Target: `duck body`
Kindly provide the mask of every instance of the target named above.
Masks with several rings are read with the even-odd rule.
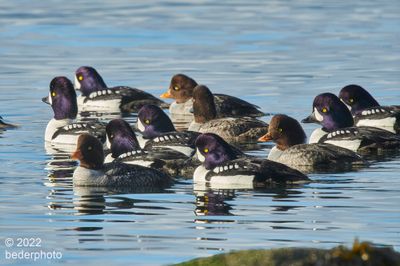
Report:
[[[252,117],[239,117],[217,118],[214,97],[207,87],[199,84],[194,90],[193,95],[194,102],[193,109],[195,120],[189,125],[189,130],[196,131],[202,133],[213,133],[218,135],[229,142],[246,142],[255,141],[267,132],[268,124]]]
[[[353,127],[354,121],[350,112],[343,102],[340,101],[338,97],[330,93],[324,93],[317,96],[314,100],[313,107],[313,111],[310,116],[303,120],[304,123],[314,122],[322,125],[322,128],[314,130],[310,138],[310,143],[327,143],[349,149],[353,151],[364,152],[368,152],[387,149],[393,149],[400,146],[399,136],[386,130],[374,127],[367,127],[363,126],[357,127]]]
[[[78,98],[78,104],[81,111],[91,111],[114,112],[137,112],[143,105],[150,104],[158,105],[164,108],[168,108],[170,106],[161,100],[146,92],[138,89],[125,86],[117,86],[108,88],[102,78],[94,68],[82,66],[75,72],[75,87],[80,90],[82,94]]]
[[[192,99],[194,88],[198,85],[196,81],[189,77],[183,74],[177,74],[172,77],[168,91],[160,96],[163,98],[171,98],[175,99],[175,102],[171,104],[169,111],[174,116],[184,115],[189,117],[192,116],[191,111],[193,102]],[[214,94],[217,116],[218,118],[227,117],[243,117],[241,116],[258,117],[266,115],[258,109],[259,107],[255,105],[236,97],[224,94]]]
[[[163,187],[171,184],[172,180],[169,175],[155,169],[146,167],[139,165],[130,165],[123,163],[118,160],[110,163],[104,163],[104,153],[102,145],[97,138],[89,134],[83,134],[79,136],[76,151],[72,154],[72,159],[78,159],[80,162],[80,166],[75,169],[73,176],[74,185],[81,186],[116,187],[130,187],[134,188],[141,187]]]
[[[296,169],[309,172],[316,170],[328,170],[335,171],[339,168],[344,169],[349,168],[354,165],[365,165],[366,163],[358,154],[351,150],[330,144],[324,143],[305,144],[306,139],[306,135],[298,121],[291,117],[281,114],[273,116],[268,129],[268,133],[258,140],[263,142],[272,140],[277,144],[271,150],[267,159],[282,163]]]
[[[390,131],[390,132],[398,134],[400,133],[400,106],[381,106],[378,102],[369,92],[359,85],[351,84],[342,88],[339,94],[340,99],[350,111],[354,118],[354,126],[365,126],[374,127]]]
[[[235,150],[219,136],[211,133],[207,133],[199,136],[196,141],[197,157],[203,163],[194,171],[194,182],[209,183],[216,185],[228,185],[248,187],[252,187],[263,186],[267,184],[280,183],[291,183],[306,182],[310,180],[302,173],[283,164],[264,159],[247,156]]]
[[[107,143],[111,151],[104,161],[109,162],[116,160],[122,163],[140,165],[154,168],[172,175],[183,175],[187,176],[186,170],[191,168],[192,161],[188,159],[193,150],[184,145],[178,146],[181,142],[180,141],[184,137],[177,137],[175,146],[170,147],[172,140],[170,135],[168,138],[163,136],[162,139],[155,138],[147,141],[147,145],[142,149],[136,136],[129,124],[125,121],[121,119],[113,119],[107,126]],[[172,135],[176,137],[178,135],[174,134]],[[186,152],[185,147],[189,150]],[[165,141],[165,145],[161,144]],[[174,147],[179,147],[175,149]]]
[[[59,144],[76,145],[78,136],[83,133],[90,133],[98,137],[101,141],[105,141],[105,124],[92,122],[75,122],[78,110],[76,94],[71,81],[64,77],[55,77],[50,84],[49,96],[42,99],[43,102],[50,104],[53,110],[54,116],[47,124],[44,137],[47,142],[54,144]]]

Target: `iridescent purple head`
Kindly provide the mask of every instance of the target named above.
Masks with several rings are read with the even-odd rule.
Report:
[[[380,106],[379,104],[370,93],[363,88],[361,86],[352,84],[353,85],[348,85],[341,89],[339,96],[340,100],[344,102],[349,109],[353,115],[355,115],[363,111],[364,109],[372,107]]]
[[[137,127],[142,133],[145,138],[154,138],[164,133],[169,132],[176,131],[176,130],[171,120],[168,116],[160,107],[153,105],[145,105],[138,111]]]
[[[83,96],[87,96],[91,93],[97,91],[106,89],[107,87],[101,76],[99,74],[94,68],[87,66],[81,66],[76,70],[75,75],[75,88],[81,91],[81,92]]]
[[[109,122],[106,127],[107,144],[111,150],[113,158],[117,158],[120,155],[127,152],[135,150],[140,149],[140,147],[136,136],[131,127],[125,120],[121,119],[114,119]]]
[[[205,168],[209,170],[214,168],[230,160],[236,159],[238,156],[236,150],[231,147],[228,143],[219,136],[215,134],[211,133],[204,133],[197,137],[195,144],[196,146],[196,153],[198,158],[203,164]]]
[[[50,86],[49,96],[43,98],[42,101],[51,105],[54,113],[54,118],[58,120],[63,119],[75,119],[78,111],[76,93],[73,87],[72,83],[68,78],[61,76],[55,78],[51,81]]]
[[[310,116],[302,120],[303,123],[310,123],[314,122],[322,125],[324,130],[328,131],[332,131],[340,128],[351,127],[354,123],[353,118],[350,112],[343,102],[335,95],[331,93],[322,93],[315,97],[313,104],[313,110]]]
[[[213,95],[207,86],[201,85],[197,85],[199,86],[196,86],[193,92],[193,109],[194,119],[196,123],[204,123],[211,120],[216,118],[217,115],[216,108]]]

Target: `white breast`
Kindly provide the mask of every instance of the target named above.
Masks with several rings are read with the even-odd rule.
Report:
[[[192,116],[194,115],[190,112],[193,107],[193,102],[191,99],[183,103],[176,103],[176,101],[171,104],[169,108],[169,111],[171,114]]]
[[[321,138],[327,134],[327,132],[323,131],[322,128],[317,128],[319,129],[315,129],[312,133],[309,139],[309,143],[311,144],[312,143],[318,143],[318,142]]]
[[[280,150],[275,146],[270,150],[268,157],[269,160],[275,161],[279,161],[279,159],[284,151]]]
[[[45,141],[52,141],[52,138],[54,134],[58,129],[70,124],[73,123],[73,120],[69,119],[63,119],[57,120],[53,118],[48,123],[46,127],[45,134]],[[75,143],[76,145],[76,142]]]
[[[104,173],[100,170],[93,170],[78,166],[75,170],[73,174],[73,181],[74,185],[83,186],[92,186],[99,185],[104,177]]]
[[[377,119],[362,119],[358,121],[356,125],[357,127],[364,126],[379,128],[392,132],[392,133],[396,133],[394,126],[396,122],[396,118],[394,117],[385,117],[387,118]]]

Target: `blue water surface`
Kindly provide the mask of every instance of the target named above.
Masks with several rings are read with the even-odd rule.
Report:
[[[53,263],[96,265],[163,265],[240,249],[291,247],[307,247],[330,248],[339,244],[350,245],[356,237],[400,251],[400,156],[372,162],[370,167],[354,172],[309,175],[314,182],[303,186],[257,190],[196,190],[191,180],[182,180],[166,191],[153,193],[116,194],[73,187],[70,176],[77,162],[69,160],[68,154],[52,154],[45,150],[43,137],[46,124],[52,116],[51,109],[39,100],[48,94],[48,85],[53,77],[63,75],[72,79],[74,71],[81,65],[95,66],[109,85],[129,85],[159,95],[165,91],[173,74],[185,73],[216,92],[228,93],[258,104],[266,113],[284,113],[301,120],[309,114],[314,96],[327,90],[337,94],[344,85],[355,83],[364,86],[384,105],[400,104],[400,2],[395,0],[379,1],[170,1],[33,1],[0,1],[0,114],[8,121],[20,125],[19,129],[0,132],[0,195],[1,261],[5,264],[12,263],[29,265]],[[46,260],[6,259],[6,252],[20,251],[22,247],[6,247],[5,238],[41,238],[41,247],[26,247],[26,251],[55,251],[63,253],[61,259]],[[261,145],[250,153],[266,157],[271,145]],[[307,124],[305,128],[308,134],[318,126]]]

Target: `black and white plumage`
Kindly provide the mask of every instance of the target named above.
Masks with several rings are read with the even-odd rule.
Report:
[[[261,136],[267,132],[268,124],[252,117],[241,117],[217,118],[216,114],[217,114],[213,95],[207,87],[199,84],[194,90],[193,95],[193,106],[194,120],[189,127],[189,130],[193,131],[197,131],[201,133],[213,133],[220,136],[227,141],[235,143],[256,141]]]
[[[78,101],[81,111],[87,111],[124,112],[137,112],[143,105],[150,104],[158,105],[163,108],[168,108],[170,105],[146,92],[138,89],[125,86],[117,86],[108,88],[101,76],[93,67],[83,66],[77,69],[75,73],[75,87],[81,91],[81,95],[78,97]]]
[[[309,172],[322,170],[327,171],[336,171],[339,169],[350,169],[354,166],[363,166],[367,164],[358,154],[348,149],[326,143],[321,143],[305,144],[306,140],[306,134],[297,120],[285,115],[280,114],[272,117],[269,126],[268,133],[259,139],[260,142],[273,141],[277,144],[271,150],[267,159],[282,163],[296,169]]]
[[[322,128],[314,130],[310,138],[310,143],[327,143],[349,149],[356,152],[367,152],[386,149],[394,149],[400,147],[400,136],[385,130],[373,127],[354,127],[353,125],[354,121],[350,112],[343,102],[335,95],[330,93],[324,93],[317,96],[314,100],[312,114],[307,118],[302,120],[302,122],[309,123],[314,122],[322,125]]]
[[[354,126],[367,126],[379,128],[390,131],[390,132],[400,134],[400,106],[381,106],[378,102],[369,92],[359,85],[351,84],[353,85],[348,85],[341,89],[339,96],[340,100],[348,107],[354,118]]]
[[[191,171],[190,169],[199,164],[194,161],[189,160],[188,156],[179,151],[169,148],[168,144],[174,143],[170,139],[157,137],[149,141],[144,149],[141,148],[135,134],[129,124],[125,121],[121,119],[114,119],[108,123],[106,128],[107,134],[107,144],[112,152],[107,155],[105,162],[110,162],[116,160],[122,163],[140,165],[150,167],[160,170],[172,175],[182,175],[187,176],[187,173]],[[168,142],[164,147],[162,142]],[[177,142],[183,138],[184,137],[179,137]],[[179,143],[175,143],[176,147]],[[175,138],[178,135],[174,134]]]
[[[75,121],[78,111],[76,96],[76,94],[71,81],[65,77],[60,76],[53,79],[50,84],[49,96],[43,98],[42,101],[51,105],[53,110],[54,116],[47,124],[45,132],[45,141],[54,144],[61,144],[76,145],[78,136],[83,133],[89,133],[94,135],[104,142],[105,138],[105,124],[98,122],[77,122]]]
[[[74,185],[81,186],[94,186],[115,188],[116,187],[164,187],[170,185],[172,181],[171,177],[164,173],[152,168],[145,167],[138,165],[130,165],[124,164],[118,161],[104,164],[104,152],[101,144],[98,139],[88,134],[83,134],[79,137],[76,151],[73,153],[72,158],[80,161],[80,166],[75,169],[73,176]]]
[[[183,131],[177,132],[171,120],[163,110],[157,106],[151,105],[145,105],[138,111],[137,127],[143,136],[141,147],[142,147],[148,150],[163,149],[173,150],[181,153],[188,157],[193,155],[195,145],[194,143],[197,137],[201,133],[190,131]]]
[[[170,112],[172,115],[181,114],[191,115],[190,110],[192,106],[192,100],[194,88],[198,85],[195,80],[183,74],[177,74],[172,77],[168,91],[161,95],[162,98],[172,98],[176,101],[170,105]],[[213,94],[215,100],[217,115],[218,118],[227,117],[241,117],[243,116],[258,117],[266,115],[261,111],[259,107],[241,99],[233,96],[222,94]]]
[[[282,184],[289,183],[306,182],[310,180],[302,173],[283,164],[264,159],[261,159],[247,156],[235,150],[219,136],[211,133],[207,133],[199,136],[196,142],[197,157],[203,163],[195,170],[194,177],[194,182],[204,182],[222,186],[227,185],[248,187],[261,186],[268,184],[278,183]]]

